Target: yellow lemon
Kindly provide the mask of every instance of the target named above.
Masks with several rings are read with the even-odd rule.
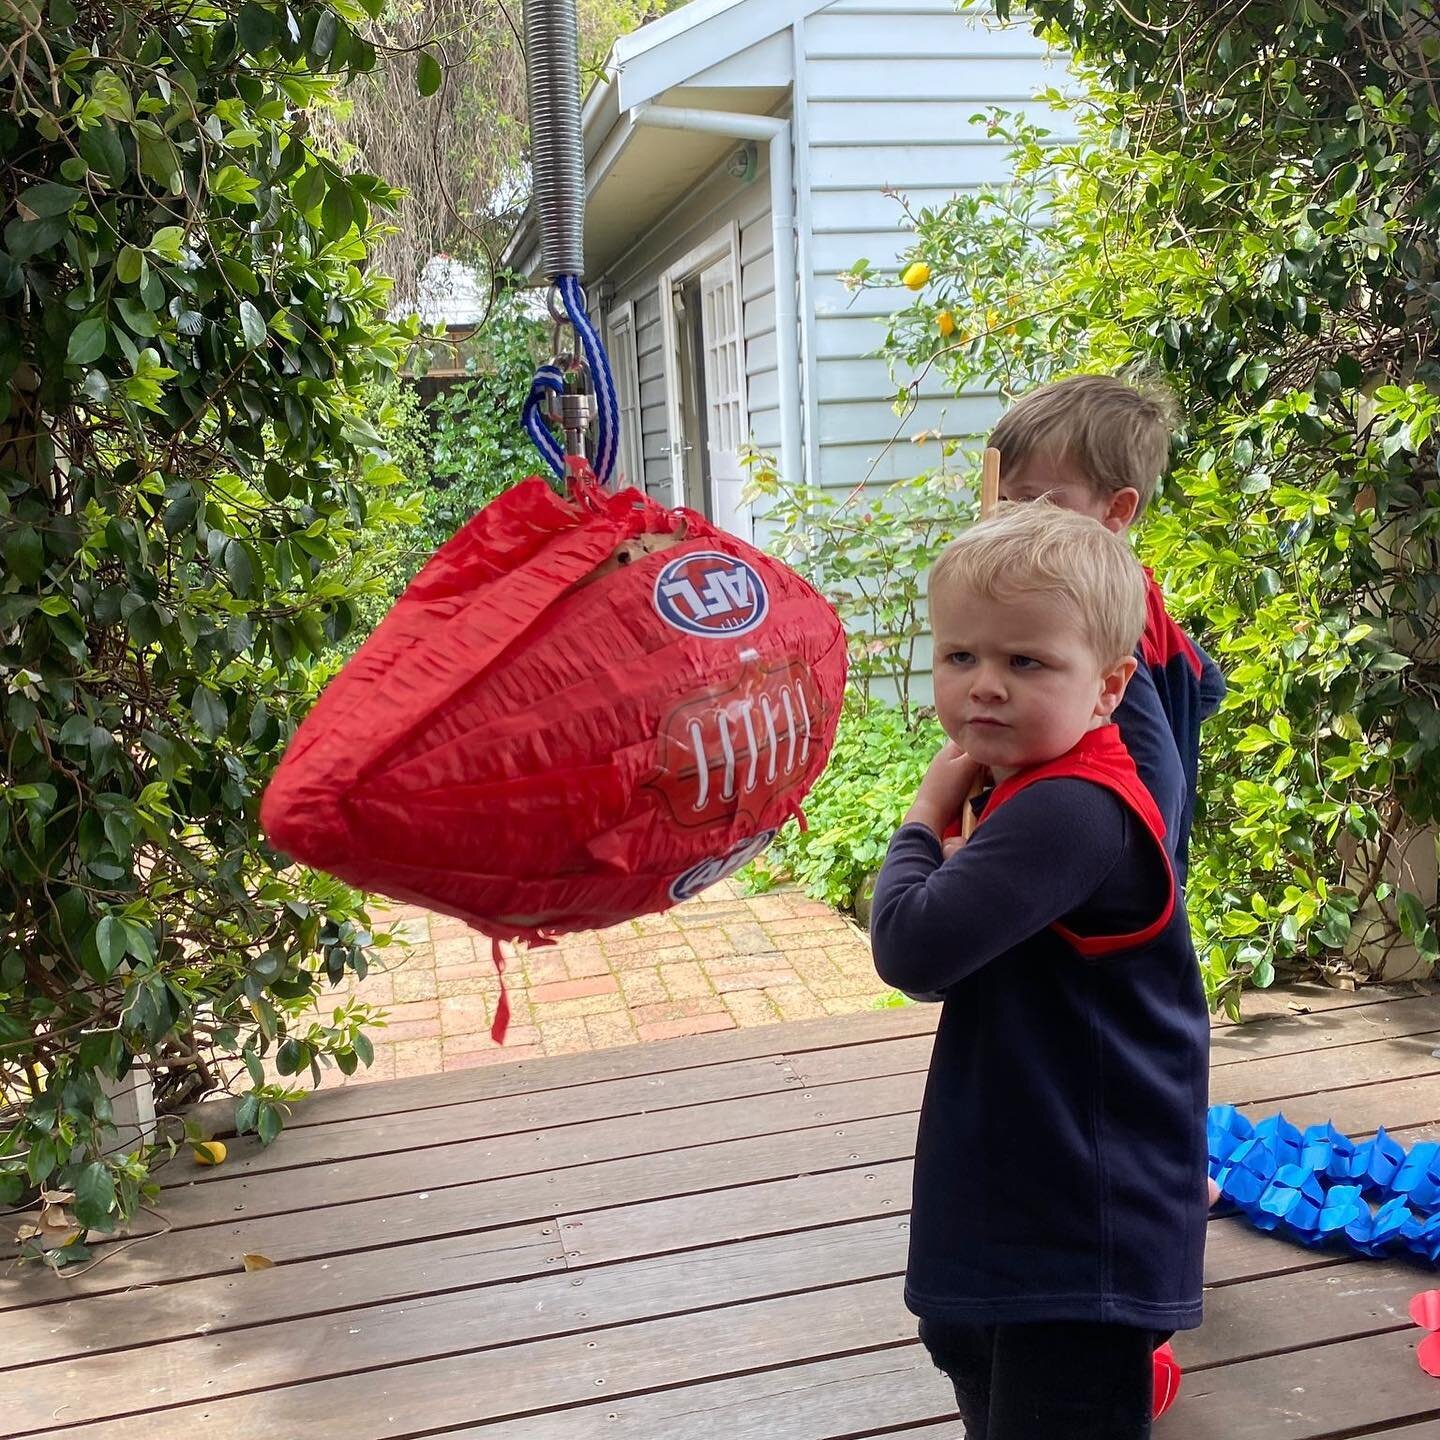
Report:
[[[955,332],[956,324],[954,317],[949,309],[939,312],[936,318],[936,325],[942,337],[948,338]]]
[[[210,1166],[218,1165],[224,1162],[227,1156],[227,1147],[223,1142],[216,1140],[197,1143],[193,1148],[194,1162],[199,1165]]]
[[[921,290],[929,280],[931,271],[929,265],[923,261],[914,261],[902,273],[902,283],[912,290]]]

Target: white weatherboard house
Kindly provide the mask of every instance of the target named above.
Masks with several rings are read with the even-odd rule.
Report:
[[[909,435],[939,426],[949,436],[982,435],[997,412],[993,397],[948,395],[933,385],[903,425],[891,405],[896,388],[875,351],[884,337],[883,318],[908,292],[886,289],[851,295],[837,277],[864,256],[879,270],[891,268],[910,241],[895,190],[922,207],[1007,176],[1007,152],[973,117],[992,102],[1018,106],[1065,75],[1023,23],[1003,28],[955,9],[954,0],[695,0],[617,42],[583,110],[588,195],[585,234],[588,290],[616,370],[623,415],[621,465],[626,477],[666,504],[689,504],[744,538],[754,534],[738,452],[747,441],[778,455],[783,475],[835,489],[907,476],[935,461],[909,442]],[[506,264],[539,280],[541,264],[535,215],[528,213],[507,250]]]

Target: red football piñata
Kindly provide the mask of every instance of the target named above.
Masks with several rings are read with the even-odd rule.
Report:
[[[440,549],[302,722],[263,799],[261,823],[276,849],[364,889],[458,916],[497,941],[545,939],[664,910],[731,873],[763,849],[823,770],[834,737],[846,673],[845,635],[833,608],[793,571],[690,511],[665,509],[632,489],[610,495],[583,475],[567,500],[535,478],[500,496]],[[507,1009],[503,993],[493,1033],[503,1036]]]

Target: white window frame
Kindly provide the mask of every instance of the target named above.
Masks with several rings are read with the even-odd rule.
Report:
[[[619,415],[619,466],[626,483],[644,491],[645,483],[637,336],[634,301],[626,301],[614,309],[608,317],[606,341],[615,380]]]
[[[744,326],[743,273],[738,222],[732,220],[667,267],[661,274],[658,285],[663,341],[663,361],[670,469],[671,505],[684,504],[682,438],[682,409],[678,369],[679,347],[672,295],[676,285],[694,277],[728,255],[735,274],[735,317],[739,348],[739,431],[742,436],[750,437],[747,377],[748,350]]]

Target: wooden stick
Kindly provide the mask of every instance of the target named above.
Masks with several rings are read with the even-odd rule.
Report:
[[[1001,456],[997,449],[990,447],[984,451],[982,462],[981,492],[979,518],[983,520],[989,518],[998,504]]]
[[[998,505],[1001,455],[997,449],[990,447],[984,451],[982,462],[981,487],[979,514],[981,520],[988,519]],[[982,771],[977,777],[966,799],[961,817],[961,837],[968,841],[975,827],[976,817],[972,802],[984,789],[989,782],[988,772]]]

